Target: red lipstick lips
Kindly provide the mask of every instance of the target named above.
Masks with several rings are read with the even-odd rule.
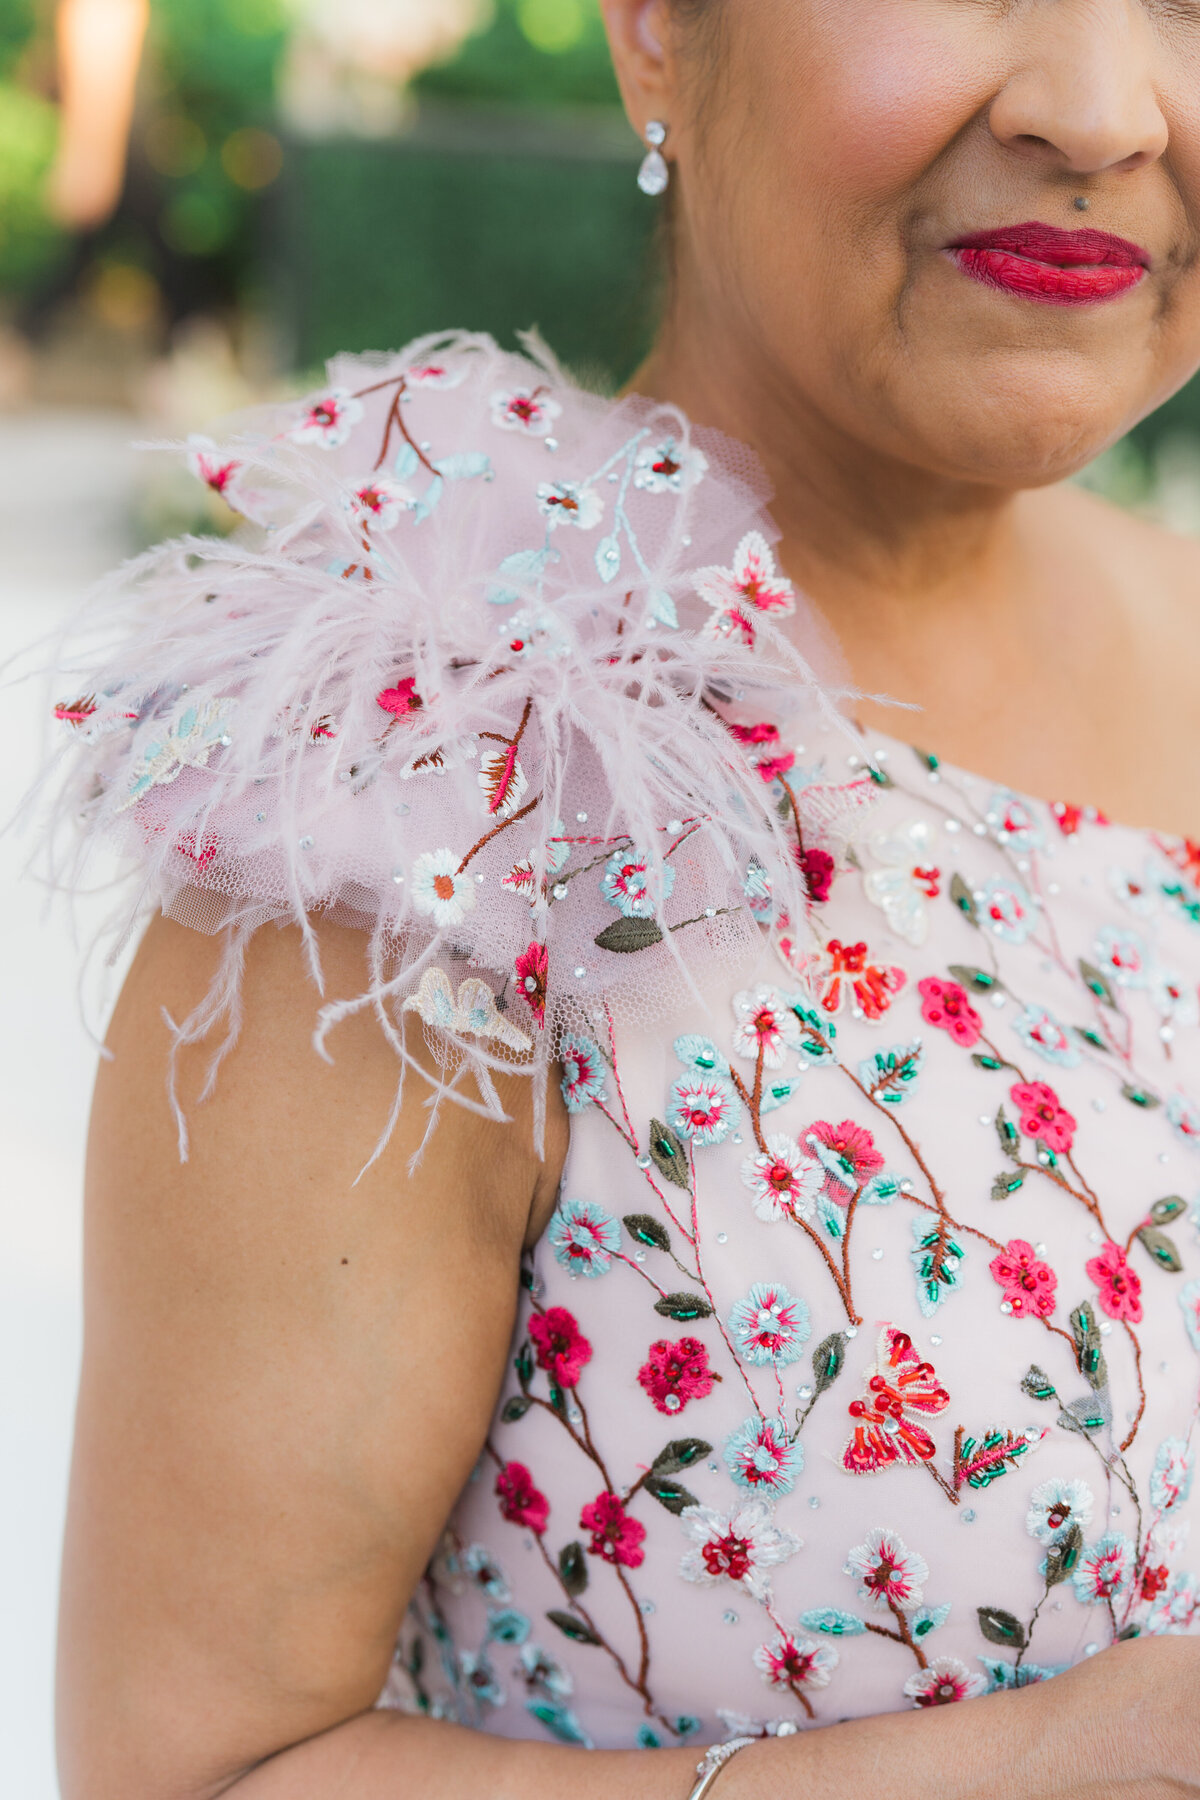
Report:
[[[947,246],[961,272],[986,285],[1023,298],[1059,305],[1085,305],[1114,299],[1140,283],[1151,264],[1150,253],[1130,241],[1092,229],[1066,230],[1035,221],[972,234]]]

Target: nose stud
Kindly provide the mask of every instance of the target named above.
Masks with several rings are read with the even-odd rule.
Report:
[[[1084,195],[1077,195],[1074,199],[1074,206],[1077,211],[1083,212],[1088,210],[1091,203],[1089,198]]]

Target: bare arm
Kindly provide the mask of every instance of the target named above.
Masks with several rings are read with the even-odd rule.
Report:
[[[524,1083],[512,1077],[507,1128],[450,1108],[415,1178],[406,1169],[427,1119],[415,1084],[390,1150],[359,1184],[353,1182],[391,1102],[396,1066],[369,1020],[340,1027],[329,1068],[310,1049],[314,1002],[293,931],[258,933],[247,968],[245,1032],[212,1101],[192,1111],[193,1157],[181,1168],[164,1091],[164,1005],[177,1015],[204,992],[216,950],[208,940],[161,922],[148,935],[118,1009],[97,1091],[88,1174],[85,1353],[65,1564],[61,1640],[61,1757],[64,1800],[403,1800],[685,1800],[696,1753],[684,1750],[601,1754],[499,1741],[442,1724],[373,1713],[403,1611],[483,1444],[500,1386],[515,1313],[521,1248],[545,1226],[565,1149],[565,1120],[553,1113],[546,1163],[534,1158]],[[1047,1686],[922,1715],[898,1715],[753,1747],[722,1774],[716,1800],[817,1792],[896,1800],[928,1794],[935,1769],[940,1800],[1142,1800],[1200,1792],[1200,1644],[1174,1641],[1123,1646]],[[322,935],[332,992],[357,992],[363,981],[362,940],[333,930]]]

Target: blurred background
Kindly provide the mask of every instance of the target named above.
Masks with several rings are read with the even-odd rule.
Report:
[[[433,328],[489,329],[504,340],[535,324],[582,381],[611,389],[634,369],[653,329],[659,283],[654,207],[634,186],[640,149],[620,114],[595,0],[0,0],[0,659],[58,623],[93,579],[124,556],[175,529],[224,529],[220,503],[167,461],[133,451],[134,440],[182,436],[226,410],[301,388],[334,350],[389,349]],[[0,837],[3,1030],[0,1073],[0,1792],[17,1800],[54,1800],[50,1705],[56,1571],[79,1340],[79,1204],[84,1128],[96,1053],[81,1025],[76,996],[77,949],[67,923],[20,874],[23,847]],[[1085,475],[1090,484],[1184,532],[1200,532],[1200,390],[1193,384]],[[40,694],[8,690],[9,753],[0,767],[0,816],[8,816],[46,743]]]

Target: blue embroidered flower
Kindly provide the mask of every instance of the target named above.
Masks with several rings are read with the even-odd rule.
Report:
[[[1169,1097],[1166,1106],[1166,1115],[1169,1122],[1179,1136],[1193,1148],[1200,1148],[1200,1107],[1185,1095],[1177,1093]]]
[[[1026,1528],[1030,1535],[1045,1546],[1057,1545],[1066,1539],[1076,1527],[1085,1529],[1091,1520],[1094,1508],[1094,1496],[1087,1484],[1081,1481],[1052,1478],[1039,1484],[1032,1492],[1026,1516]]]
[[[601,1206],[592,1201],[569,1200],[562,1203],[554,1215],[548,1231],[548,1240],[559,1263],[573,1274],[580,1274],[591,1279],[606,1275],[611,1268],[612,1256],[620,1247],[621,1231],[618,1221]]]
[[[1145,939],[1138,933],[1124,928],[1106,927],[1098,933],[1094,947],[1095,959],[1100,970],[1120,986],[1131,989],[1140,989],[1146,985],[1153,958]]]
[[[520,1661],[521,1674],[527,1688],[532,1693],[539,1694],[549,1699],[562,1700],[573,1692],[573,1679],[568,1671],[547,1652],[536,1645],[527,1643],[521,1650]]]
[[[1165,1514],[1189,1498],[1193,1483],[1195,1468],[1195,1456],[1184,1439],[1169,1438],[1160,1443],[1150,1479],[1150,1497],[1152,1505]]]
[[[1038,1003],[1029,1003],[1019,1016],[1012,1020],[1013,1028],[1026,1046],[1045,1061],[1060,1067],[1076,1067],[1081,1061],[1080,1051],[1067,1030],[1048,1009]]]
[[[1200,1354],[1200,1279],[1194,1279],[1183,1288],[1178,1297],[1184,1312],[1185,1324],[1193,1348]]]
[[[1099,1604],[1108,1602],[1124,1593],[1133,1578],[1136,1560],[1135,1548],[1130,1539],[1120,1532],[1108,1532],[1093,1544],[1086,1547],[1072,1578],[1076,1597],[1084,1604]]]
[[[792,1295],[781,1283],[754,1283],[746,1298],[735,1303],[729,1317],[730,1333],[742,1357],[752,1365],[784,1367],[800,1359],[803,1346],[811,1334],[810,1310],[803,1300]]]
[[[461,1684],[481,1708],[499,1708],[505,1704],[506,1696],[499,1684],[494,1670],[485,1652],[481,1651],[477,1653],[461,1652],[459,1659]]]
[[[671,895],[675,882],[675,872],[669,863],[664,863],[659,870],[652,869],[648,852],[633,849],[616,853],[607,863],[600,885],[600,891],[605,900],[625,917],[652,918]]]
[[[569,1033],[561,1040],[560,1061],[564,1071],[561,1086],[568,1113],[576,1114],[583,1112],[591,1103],[605,1099],[605,1067],[598,1047],[592,1040]]]
[[[803,1448],[799,1442],[790,1442],[785,1424],[778,1418],[763,1419],[756,1415],[749,1418],[726,1441],[723,1454],[732,1479],[740,1487],[770,1498],[790,1492],[795,1484],[795,1476],[804,1466]]]
[[[774,916],[774,901],[770,876],[763,866],[753,861],[748,868],[743,881],[743,893],[750,911],[761,923],[770,923]]]
[[[1016,945],[1024,943],[1035,929],[1037,916],[1032,898],[1022,884],[1007,877],[994,877],[988,881],[975,897],[980,923],[1004,942]]]
[[[667,1110],[667,1122],[683,1137],[701,1148],[721,1142],[729,1133],[741,1114],[732,1086],[720,1074],[706,1075],[698,1074],[681,1077],[672,1087]]]
[[[526,1643],[532,1628],[531,1620],[527,1615],[511,1608],[489,1609],[488,1618],[488,1639],[514,1645]]]
[[[479,1542],[468,1547],[462,1556],[462,1570],[484,1593],[488,1598],[503,1606],[508,1604],[511,1599],[511,1593],[504,1573],[486,1546]]]
[[[1021,853],[1041,845],[1044,841],[1042,830],[1029,806],[1017,795],[1010,790],[1001,788],[994,791],[990,798],[986,815],[986,821],[997,841],[1011,851]]]

